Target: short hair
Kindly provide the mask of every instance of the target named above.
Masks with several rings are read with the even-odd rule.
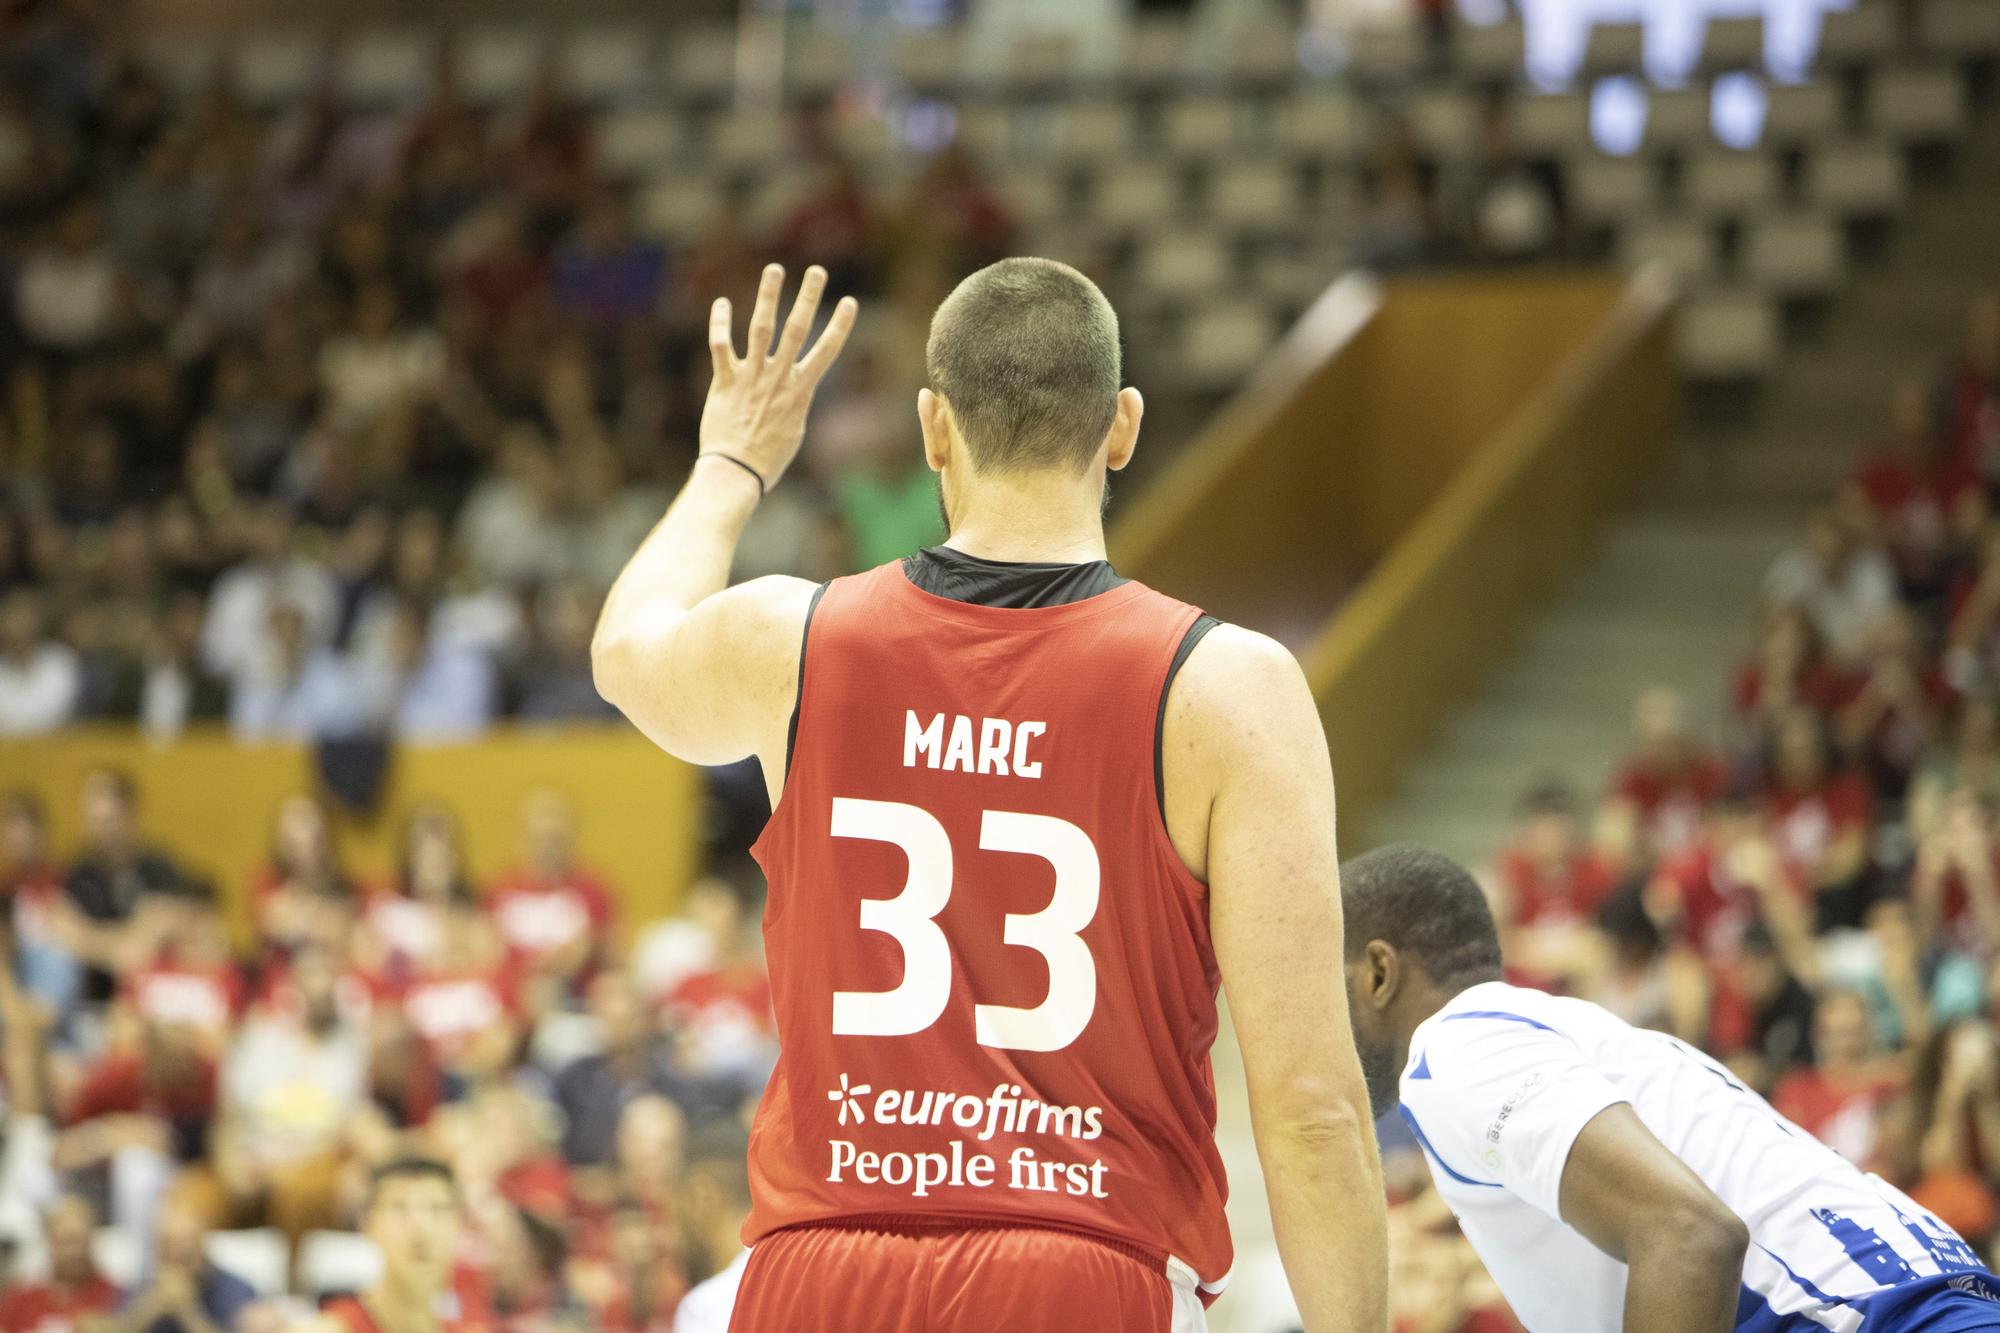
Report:
[[[949,404],[977,471],[984,473],[1066,468],[1080,474],[1086,471],[1115,418],[1122,373],[1118,320],[1109,302],[1091,280],[1070,266],[1044,258],[1007,258],[979,270],[960,282],[933,315],[926,351],[928,384]]]
[[[384,1187],[396,1181],[429,1179],[439,1181],[456,1197],[457,1187],[455,1175],[451,1167],[438,1159],[415,1155],[409,1155],[391,1159],[375,1168],[370,1175],[367,1196],[367,1207],[372,1208]]]
[[[1383,940],[1402,954],[1416,955],[1432,980],[1443,985],[1492,979],[1501,973],[1501,952],[1496,924],[1483,891],[1470,873],[1450,858],[1420,845],[1401,843],[1384,846],[1344,862],[1341,872],[1347,958],[1356,959],[1371,940]]]

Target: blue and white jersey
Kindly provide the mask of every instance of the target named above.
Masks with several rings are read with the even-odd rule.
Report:
[[[1819,1329],[1855,1333],[1905,1325],[1900,1307],[1943,1287],[1961,1288],[1968,1302],[2000,1298],[1974,1250],[1888,1183],[1858,1169],[1778,1114],[1720,1064],[1671,1036],[1633,1027],[1595,1004],[1493,982],[1469,987],[1416,1029],[1400,1083],[1401,1111],[1425,1149],[1436,1184],[1495,1281],[1531,1333],[1601,1333],[1621,1327],[1627,1269],[1559,1220],[1559,1190],[1569,1150],[1586,1124],[1611,1104],[1629,1103],[1642,1122],[1748,1224],[1753,1239],[1744,1265],[1737,1328],[1755,1333]],[[1986,1310],[2000,1328],[2000,1304],[1979,1305],[1980,1327]]]

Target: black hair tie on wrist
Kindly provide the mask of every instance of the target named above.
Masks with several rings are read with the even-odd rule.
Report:
[[[766,493],[766,484],[760,473],[753,467],[744,461],[726,453],[712,452],[701,456],[723,459],[737,466],[753,477],[759,488],[760,500]]]

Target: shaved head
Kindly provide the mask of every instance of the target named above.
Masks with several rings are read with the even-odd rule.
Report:
[[[931,390],[947,402],[977,472],[987,474],[1061,468],[1082,475],[1093,461],[1115,417],[1122,370],[1117,317],[1101,291],[1083,273],[1053,260],[1010,257],[973,273],[958,285],[934,314],[927,346],[927,373]]]

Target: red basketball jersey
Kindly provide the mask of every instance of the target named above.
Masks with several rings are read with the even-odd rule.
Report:
[[[782,1053],[757,1113],[749,1154],[753,1201],[745,1242],[796,1223],[889,1215],[1064,1226],[1134,1246],[1218,1290],[1231,1264],[1224,1169],[1213,1140],[1215,1102],[1209,1053],[1217,1028],[1218,973],[1208,934],[1206,888],[1187,872],[1167,837],[1155,784],[1155,737],[1171,660],[1199,612],[1133,581],[1072,604],[1001,610],[925,593],[893,563],[828,585],[809,622],[792,758],[781,801],[754,850],[771,884],[763,923]]]

